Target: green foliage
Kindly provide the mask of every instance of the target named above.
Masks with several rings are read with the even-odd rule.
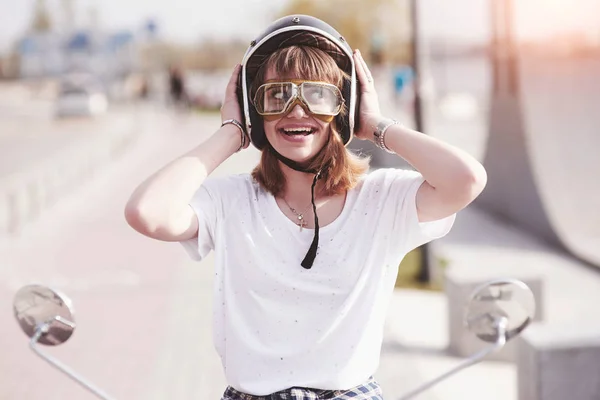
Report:
[[[31,31],[38,33],[47,32],[51,30],[52,26],[51,20],[44,0],[37,0],[34,12],[33,19],[31,23]]]
[[[410,52],[410,27],[408,1],[402,0],[291,0],[282,11],[281,16],[293,14],[304,14],[314,16],[327,22],[337,29],[352,47],[360,49],[364,56],[368,59],[374,47],[375,40],[384,39],[383,49],[386,60],[394,62],[407,62]]]
[[[417,280],[422,260],[422,248],[417,248],[407,254],[400,264],[397,278],[395,286],[397,288],[405,288],[425,290],[439,291],[443,290],[442,283],[434,280],[429,283],[422,283]],[[439,267],[443,269],[448,265],[448,260],[443,259],[438,260]]]

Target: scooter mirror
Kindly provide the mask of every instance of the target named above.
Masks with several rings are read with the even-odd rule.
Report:
[[[533,319],[535,312],[535,298],[530,288],[522,281],[511,279],[501,279],[484,284],[474,290],[466,307],[464,322],[468,330],[475,334],[478,338],[486,342],[497,343],[502,332],[504,332],[504,340],[508,341],[522,332]]]
[[[14,297],[13,308],[15,317],[24,333],[31,338],[38,335],[37,342],[43,344],[52,346],[61,344],[67,341],[71,336],[75,328],[75,325],[73,316],[74,312],[71,301],[68,297],[58,291],[52,289],[41,285],[26,285],[18,290]],[[39,334],[40,329],[42,334]]]

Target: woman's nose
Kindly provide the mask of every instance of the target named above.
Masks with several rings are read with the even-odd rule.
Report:
[[[307,116],[308,115],[306,109],[299,103],[294,104],[296,105],[292,105],[292,109],[290,111],[287,116],[289,117],[296,118],[303,118]]]

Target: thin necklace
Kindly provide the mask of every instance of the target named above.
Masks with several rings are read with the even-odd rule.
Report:
[[[292,213],[296,215],[297,220],[296,224],[300,227],[300,232],[302,232],[303,228],[306,224],[305,217],[304,219],[304,214],[309,210],[312,205],[312,203],[301,213],[298,212],[295,208],[291,207],[287,201],[283,196],[282,199],[288,207]]]

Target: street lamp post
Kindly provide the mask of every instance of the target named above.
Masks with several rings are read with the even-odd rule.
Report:
[[[420,54],[419,16],[418,0],[411,0],[411,14],[412,44],[411,48],[412,52],[411,59],[413,72],[414,92],[414,115],[415,129],[420,132],[425,132],[423,115],[421,89],[420,62],[419,56]],[[417,281],[424,283],[430,282],[429,261],[429,249],[427,244],[421,245],[421,261],[417,277]]]

